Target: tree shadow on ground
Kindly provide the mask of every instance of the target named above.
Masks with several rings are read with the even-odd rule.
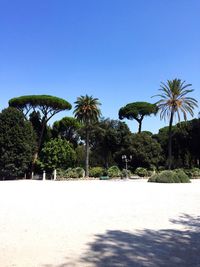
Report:
[[[105,233],[96,235],[94,241],[88,244],[88,251],[82,257],[80,260],[80,264],[75,264],[74,266],[79,266],[112,267],[187,267],[200,267],[200,258],[199,254],[200,248],[200,217],[195,217],[185,214],[183,214],[178,220],[171,220],[171,223],[176,224],[184,225],[185,230],[164,229],[156,231],[154,230],[143,230],[132,233],[124,231],[114,230],[109,230]],[[47,265],[45,267],[68,267],[73,266],[68,262],[59,266]]]

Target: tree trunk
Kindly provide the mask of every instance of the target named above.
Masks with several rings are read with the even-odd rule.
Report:
[[[173,121],[174,111],[172,110],[170,118],[169,128],[168,137],[169,138],[168,141],[168,169],[171,170],[172,162],[172,127]]]
[[[136,119],[139,125],[138,129],[138,133],[141,133],[142,127],[142,122],[144,117],[143,114],[140,118]]]
[[[142,123],[142,121],[138,121],[139,124],[138,133],[141,133]]]
[[[86,155],[85,160],[85,172],[86,170],[85,176],[88,177],[89,177],[89,130],[90,129],[86,128],[86,144],[85,151]]]
[[[38,158],[39,150],[40,152],[43,137],[46,123],[45,119],[42,123],[42,127],[40,136],[38,141],[36,150],[34,154],[31,166],[31,173],[34,172],[35,166],[35,164]]]

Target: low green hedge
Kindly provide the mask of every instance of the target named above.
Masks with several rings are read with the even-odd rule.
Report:
[[[123,169],[121,172],[121,178],[131,178],[132,174],[130,170]]]
[[[142,167],[139,167],[135,170],[135,174],[139,176],[140,177],[148,177],[148,173],[147,169]]]
[[[105,169],[101,167],[93,167],[91,168],[90,168],[89,172],[89,176],[92,177],[98,177],[98,178],[104,175],[106,175]]]
[[[198,168],[191,168],[193,169],[188,169],[184,170],[187,175],[192,179],[200,178],[200,169]]]
[[[113,166],[109,168],[107,172],[107,175],[112,178],[117,177],[121,177],[121,173],[120,169],[116,166]]]
[[[169,170],[165,170],[157,174],[155,174],[151,177],[149,178],[148,182],[166,183],[190,183],[190,179],[189,178],[185,173],[184,171],[180,170],[173,171]]]
[[[75,167],[77,168],[68,168],[67,170],[59,169],[57,171],[57,179],[59,180],[63,180],[71,178],[83,178],[85,174],[85,173],[84,169],[80,167]]]

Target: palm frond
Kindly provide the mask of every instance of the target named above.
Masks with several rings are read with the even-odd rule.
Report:
[[[163,92],[153,96],[153,97],[157,97],[161,98],[155,103],[157,105],[158,109],[160,112],[160,118],[163,119],[170,119],[172,112],[175,117],[176,115],[179,122],[181,119],[181,114],[182,114],[185,121],[187,118],[187,113],[189,113],[192,117],[194,114],[194,107],[198,107],[198,103],[196,99],[187,96],[188,94],[193,92],[195,90],[188,88],[192,86],[192,84],[186,84],[186,82],[176,78],[177,79],[171,80],[167,80],[167,83],[161,82],[159,90],[159,91]]]

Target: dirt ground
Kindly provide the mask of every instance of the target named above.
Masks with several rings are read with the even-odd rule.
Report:
[[[99,181],[37,181],[25,180],[0,182],[0,267],[7,267],[118,267],[186,267],[200,267],[200,180],[195,180],[190,184],[161,184],[147,183],[145,179],[139,180]]]

